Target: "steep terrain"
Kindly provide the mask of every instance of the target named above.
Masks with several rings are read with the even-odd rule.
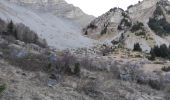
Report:
[[[146,49],[149,53],[150,47],[164,43],[169,44],[170,23],[169,15],[170,9],[169,2],[164,0],[145,0],[133,6],[129,6],[127,12],[119,8],[114,8],[94,20],[83,29],[85,37],[81,33],[81,21],[85,24],[81,18],[85,16],[78,8],[76,8],[62,0],[0,0],[0,17],[5,20],[0,20],[0,100],[170,100],[170,54],[170,49],[163,45],[162,49],[156,48],[156,52],[153,50],[150,54],[143,52],[129,50],[129,48],[133,49],[134,43],[139,42],[137,50],[142,51],[139,47],[140,44],[144,52]],[[48,45],[61,50],[55,50],[48,47]],[[97,42],[98,45],[93,45]],[[68,50],[62,50],[68,48]],[[162,56],[155,55],[157,54]]]
[[[71,19],[75,19],[77,21],[83,16],[89,16],[87,15],[86,15],[82,12],[78,13],[76,12],[78,8],[74,8],[73,6],[68,4],[66,6],[66,2],[63,1],[51,1],[52,4],[55,4],[54,7],[57,7],[53,10],[49,10],[52,12],[46,11],[45,12],[42,8],[42,11],[36,10],[35,9],[40,6],[44,7],[44,5],[49,5],[51,8],[50,4],[47,4],[43,2],[42,3],[38,0],[31,0],[33,1],[27,0],[23,1],[23,0],[20,1],[12,0],[10,2],[5,0],[1,0],[0,3],[0,18],[7,20],[12,20],[16,23],[22,23],[29,27],[34,31],[41,37],[46,39],[48,44],[53,47],[57,49],[76,48],[83,47],[87,47],[93,44],[93,40],[87,38],[81,35],[81,27],[80,23],[81,23],[85,23],[83,21],[79,21],[81,22],[79,23],[72,20]],[[70,19],[62,17],[60,15],[62,15],[66,17],[69,17],[69,14],[73,14],[73,15],[72,18]],[[64,6],[66,11],[63,11],[62,7],[60,7],[57,5]],[[86,19],[89,20],[87,21],[86,22],[90,21],[90,19]],[[67,11],[68,9],[72,11]],[[75,12],[73,11],[71,10],[76,10]],[[78,14],[76,16],[74,13]],[[57,15],[55,14],[61,14],[59,15]],[[25,6],[28,5],[28,7]],[[63,13],[63,14],[61,13],[62,11]],[[35,2],[38,1],[40,2]],[[57,3],[52,3],[55,2]],[[21,4],[23,5],[18,5]],[[33,6],[36,5],[38,6]]]
[[[168,0],[144,0],[138,3],[139,4],[129,6],[127,10],[125,11],[120,8],[114,8],[92,21],[87,27],[83,29],[85,35],[87,35],[92,38],[99,40],[103,42],[110,43],[112,42],[114,45],[120,43],[126,47],[132,49],[133,49],[135,43],[139,43],[143,50],[144,51],[149,52],[151,47],[155,46],[153,45],[158,45],[165,44],[168,46],[170,41],[169,40],[169,35],[170,31],[168,30],[169,24],[169,10],[170,4]],[[163,27],[163,29],[160,28]]]
[[[71,20],[76,22],[82,26],[84,26],[88,24],[93,18],[94,20],[94,17],[86,14],[79,8],[72,5],[73,4],[68,4],[66,1],[62,0],[7,0],[9,1],[25,7],[38,11],[45,12],[49,12],[57,16],[63,17]]]

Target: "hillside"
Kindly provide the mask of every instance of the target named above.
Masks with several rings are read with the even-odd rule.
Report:
[[[76,48],[83,47],[87,47],[93,44],[93,40],[87,38],[81,35],[81,25],[78,23],[70,19],[61,17],[57,15],[56,16],[53,12],[43,11],[39,11],[31,9],[32,7],[29,8],[21,5],[15,4],[14,3],[15,0],[11,0],[10,2],[5,0],[1,0],[0,3],[0,18],[4,19],[9,21],[12,20],[16,23],[22,23],[29,27],[34,31],[42,38],[46,39],[48,44],[53,47],[57,49]],[[31,5],[33,6],[31,2],[30,4],[28,1],[28,6]],[[20,1],[17,1],[17,3],[20,3]],[[27,2],[23,3],[26,4],[27,4]]]
[[[115,45],[114,43],[122,41],[124,46],[124,47],[132,49],[135,43],[140,43],[141,48],[142,47],[143,51],[149,52],[151,47],[155,46],[153,45],[158,45],[165,44],[169,47],[169,35],[170,31],[168,30],[169,20],[169,10],[170,5],[168,0],[144,0],[138,3],[139,4],[129,6],[127,10],[125,12],[123,9],[119,8],[114,8],[99,17],[95,19],[83,30],[85,35],[87,35],[92,38],[103,42],[108,44],[112,42]],[[124,39],[121,38],[122,35]],[[163,29],[160,28],[163,27]]]
[[[46,12],[47,13],[51,13],[56,16],[61,17],[63,17],[70,20],[75,22],[79,24],[83,27],[89,23],[93,18],[94,20],[94,16],[85,14],[80,8],[73,6],[75,5],[69,4],[65,1],[63,0],[6,0],[13,3],[15,3],[24,7],[37,11],[42,13]]]
[[[97,18],[85,14],[78,8],[66,3],[64,0],[0,0],[0,100],[170,100],[170,45],[170,2],[166,0],[144,0],[135,5],[130,5],[126,11],[120,8],[113,8]],[[83,28],[84,24],[87,26]]]

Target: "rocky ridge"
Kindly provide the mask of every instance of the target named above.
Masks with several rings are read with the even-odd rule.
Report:
[[[101,41],[106,44],[110,44],[112,42],[119,41],[122,35],[124,37],[123,42],[125,47],[126,47],[132,50],[135,43],[140,43],[141,47],[142,47],[143,51],[149,52],[151,47],[155,45],[159,45],[164,44],[169,45],[169,31],[166,31],[167,35],[161,36],[160,34],[158,35],[156,31],[152,29],[150,23],[152,18],[153,18],[158,15],[154,14],[159,11],[158,10],[163,12],[159,17],[166,20],[165,22],[168,26],[169,20],[169,14],[167,13],[169,10],[170,5],[168,0],[144,0],[138,3],[139,4],[129,6],[127,10],[125,12],[123,9],[119,8],[114,8],[97,18],[92,21],[88,26],[84,28],[84,34],[89,36],[90,37]],[[140,28],[133,31],[132,27],[133,28],[138,28],[136,27]],[[161,7],[161,9],[158,8]],[[141,23],[141,28],[140,26]]]

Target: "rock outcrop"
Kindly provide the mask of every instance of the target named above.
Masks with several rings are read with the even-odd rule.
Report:
[[[167,0],[144,0],[138,3],[139,4],[129,6],[127,10],[125,11],[120,8],[114,8],[92,21],[88,26],[83,29],[85,35],[87,35],[92,38],[101,40],[105,43],[109,43],[114,40],[115,41],[119,40],[123,37],[124,39],[122,40],[124,44],[124,46],[128,48],[133,49],[135,43],[139,43],[144,51],[149,52],[151,47],[155,46],[153,45],[158,45],[165,44],[168,46],[170,41],[169,36],[170,31],[168,30],[170,17],[169,18],[169,14],[170,2]],[[155,19],[153,18],[158,17]],[[155,27],[160,26],[157,28]],[[163,27],[163,29],[160,28]],[[155,23],[158,22],[160,23]]]

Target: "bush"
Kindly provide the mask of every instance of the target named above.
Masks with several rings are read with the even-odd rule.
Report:
[[[81,72],[80,68],[80,64],[79,63],[75,63],[74,74],[78,76],[80,75],[80,70]]]
[[[86,27],[89,28],[94,29],[98,27],[92,23],[91,23]]]
[[[106,34],[107,30],[107,26],[105,26],[103,30],[102,30],[100,34],[102,35]]]
[[[103,56],[105,56],[113,52],[114,50],[114,48],[109,46],[103,46],[105,47],[101,49],[101,52]]]
[[[59,56],[57,61],[56,64],[56,69],[59,73],[64,74],[72,75],[76,73],[77,75],[78,73],[79,67],[78,69],[79,66],[77,62],[78,62],[76,57],[69,52],[70,51],[66,51],[64,52]],[[74,72],[75,71],[77,72]]]
[[[138,22],[134,24],[131,29],[131,32],[134,32],[139,30],[143,30],[143,25],[144,27],[143,23],[139,22]]]
[[[164,66],[162,69],[162,71],[166,72],[170,72],[170,67],[169,66],[167,67]]]
[[[150,54],[152,55],[149,57],[149,60],[155,60],[155,56],[156,57],[153,49],[151,48]]]
[[[164,89],[163,88],[163,83],[159,80],[149,80],[148,85],[152,88],[158,90]]]
[[[128,18],[128,15],[124,12],[122,12],[122,15],[124,18]]]
[[[105,100],[103,95],[100,91],[100,89],[101,83],[97,80],[87,80],[85,81],[81,80],[83,81],[79,83],[77,89],[78,91],[82,92],[88,96],[94,99],[95,100],[100,100],[102,97],[102,100]]]
[[[4,84],[2,85],[0,85],[0,96],[6,89],[6,85]]]
[[[132,23],[128,21],[128,19],[123,18],[118,26],[118,30],[123,30],[122,26],[125,27],[129,27],[127,28],[131,27]],[[124,16],[125,16],[125,15],[124,14]]]
[[[158,35],[161,36],[165,36],[169,34],[170,32],[170,28],[169,30],[170,25],[166,20],[165,18],[158,20],[154,18],[150,18],[148,24],[151,29]]]
[[[84,35],[88,35],[88,31],[86,30],[84,34]]]
[[[160,47],[156,46],[153,47],[155,48],[152,48],[150,52],[152,58],[152,56],[158,57],[167,58],[169,59],[170,57],[170,48],[169,48],[164,44],[163,43]]]
[[[136,36],[145,36],[147,34],[143,31],[135,33]]]
[[[26,43],[33,43],[38,45],[43,48],[48,46],[47,45],[47,44],[45,40],[38,37],[37,33],[36,33],[33,31],[28,27],[23,24],[14,24],[12,20],[8,23],[5,23],[2,19],[2,22],[0,19],[0,24],[3,24],[1,25],[0,26],[0,30],[1,36],[2,34],[4,38],[8,38],[11,37],[9,38],[13,37],[15,40],[19,40],[22,41]],[[4,30],[3,27],[4,27],[6,26],[6,27]],[[9,40],[11,40],[10,38]]]
[[[134,44],[134,47],[133,51],[137,51],[141,52],[142,50],[139,43],[135,43],[137,44]]]
[[[163,15],[164,14],[162,10],[161,6],[157,5],[155,12],[154,10],[154,15],[155,17],[159,15]]]
[[[36,71],[34,72],[39,71],[45,71],[45,72],[48,70],[44,70],[45,67],[46,69],[49,64],[48,56],[47,58],[45,55],[39,54],[32,54],[30,53],[23,57],[19,58],[12,56],[11,53],[6,57],[5,58],[10,64],[20,68],[27,71]]]
[[[170,31],[170,27],[169,29],[170,26],[170,23],[167,22],[165,18],[165,17],[161,19],[160,19],[156,17],[163,16],[164,16],[162,9],[160,6],[157,6],[157,7],[154,13],[154,17],[149,19],[148,26],[149,24],[149,26],[156,34],[160,36],[164,36],[169,35]]]

